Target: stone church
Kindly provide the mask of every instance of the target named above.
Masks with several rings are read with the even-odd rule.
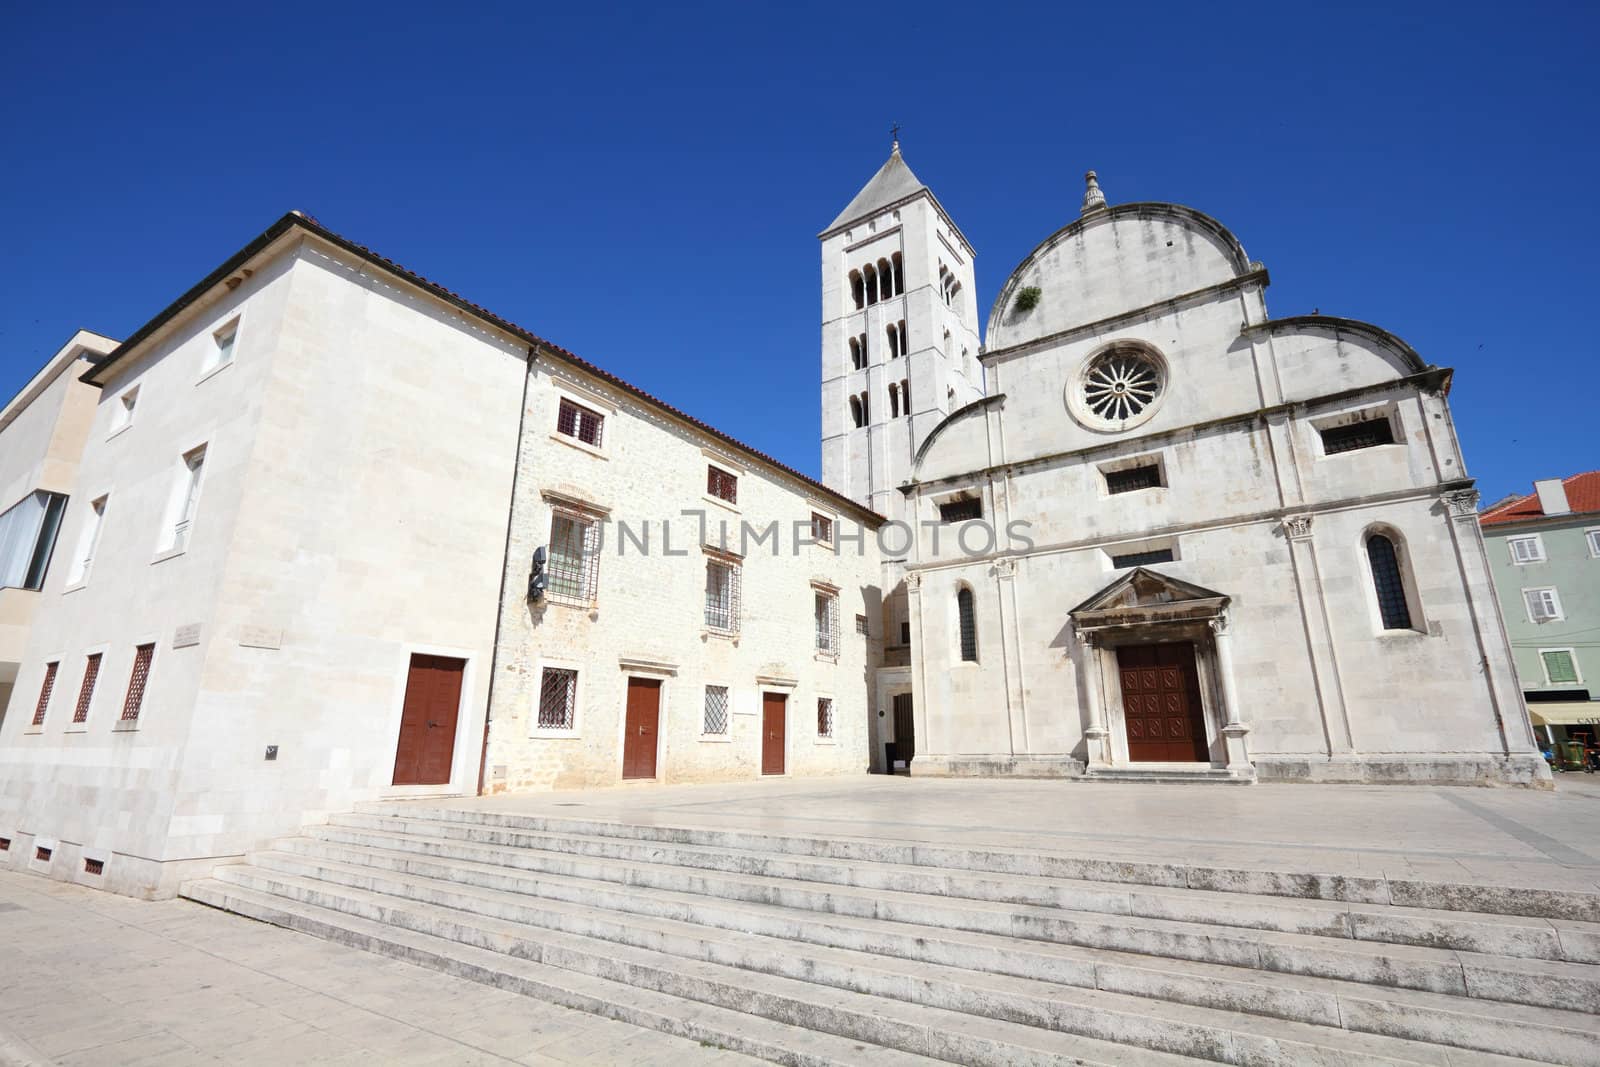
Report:
[[[1109,204],[1091,171],[1079,217],[1046,238],[1003,283],[979,345],[972,246],[929,188],[907,166],[896,143],[889,159],[822,235],[822,444],[824,481],[912,530],[904,554],[885,561],[886,650],[877,685],[877,762],[915,773],[1389,782],[1537,782],[1546,777],[1519,694],[1476,520],[1476,499],[1448,409],[1451,370],[1429,364],[1395,334],[1362,321],[1317,315],[1271,319],[1265,302],[1268,273],[1216,219],[1174,203]]]

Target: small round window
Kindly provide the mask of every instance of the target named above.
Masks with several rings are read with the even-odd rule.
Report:
[[[1112,431],[1128,429],[1143,422],[1153,415],[1165,391],[1167,371],[1164,361],[1153,351],[1137,345],[1119,344],[1090,358],[1068,390],[1068,406],[1078,419],[1093,428]]]

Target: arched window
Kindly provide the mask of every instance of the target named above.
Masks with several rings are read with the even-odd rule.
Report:
[[[888,259],[880,259],[877,264],[880,281],[881,299],[888,299],[894,295],[893,282],[893,269]]]
[[[860,343],[857,338],[851,337],[849,343],[853,369],[861,369],[863,365],[862,355]]]
[[[875,304],[879,299],[879,289],[877,273],[873,266],[867,265],[863,270],[867,304]]]
[[[893,382],[888,385],[889,403],[889,416],[891,419],[899,417],[898,388]]]
[[[907,415],[911,414],[911,399],[909,393],[909,385],[908,380],[903,379],[900,384],[901,404],[903,413]]]
[[[961,658],[965,662],[976,662],[978,658],[976,634],[974,597],[971,589],[964,586],[957,591],[958,634]]]
[[[900,320],[898,332],[900,348],[898,353],[903,356],[907,355],[909,350],[909,342],[906,320]]]
[[[886,328],[890,356],[893,358],[900,355],[900,345],[897,326],[891,323]]]
[[[870,411],[869,396],[868,392],[864,391],[860,394],[859,401],[862,414],[863,425],[870,423]]]
[[[1382,627],[1386,630],[1407,630],[1413,628],[1399,556],[1394,542],[1384,533],[1373,533],[1367,537],[1366,546]]]
[[[857,310],[864,308],[864,298],[865,294],[863,277],[859,271],[852,270],[849,275],[854,305]]]
[[[904,284],[902,254],[897,252],[892,255],[893,295],[902,295],[904,291]]]
[[[860,399],[854,396],[849,397],[850,411],[854,426],[858,428],[864,425],[863,413]]]

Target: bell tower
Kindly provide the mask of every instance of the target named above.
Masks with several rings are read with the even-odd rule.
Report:
[[[902,157],[897,132],[889,158],[821,235],[822,283],[821,378],[823,483],[892,519],[906,521],[904,498],[897,488],[910,479],[917,448],[948,414],[984,394],[971,246],[927,186],[916,177]]]

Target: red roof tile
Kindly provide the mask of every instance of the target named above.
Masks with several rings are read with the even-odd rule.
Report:
[[[1600,471],[1589,471],[1564,478],[1563,483],[1572,514],[1600,513]],[[1544,517],[1536,492],[1523,496],[1514,497],[1491,507],[1480,516],[1480,525],[1487,526],[1504,524]]]

